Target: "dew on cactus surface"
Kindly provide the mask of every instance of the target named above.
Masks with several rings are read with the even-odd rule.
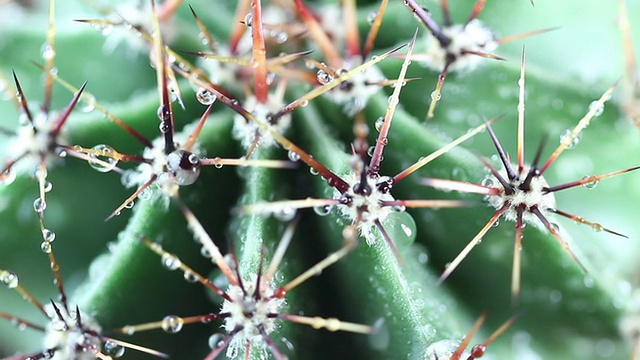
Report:
[[[253,86],[254,90],[252,95],[247,98],[242,106],[237,100],[226,96],[219,90],[213,89],[213,85],[207,85],[224,103],[238,113],[235,118],[233,134],[247,150],[248,158],[257,146],[268,147],[278,142],[272,132],[282,134],[290,124],[290,113],[299,107],[306,107],[311,100],[325,93],[346,88],[350,94],[353,88],[360,88],[356,84],[363,83],[377,84],[385,79],[371,79],[354,83],[355,79],[367,72],[373,71],[375,64],[398,50],[395,49],[382,55],[374,61],[364,63],[360,60],[352,64],[347,64],[337,72],[320,63],[316,65],[322,67],[315,76],[323,85],[310,91],[287,105],[282,102],[287,79],[283,78],[279,83],[274,96],[268,92],[268,83],[267,79],[269,67],[266,57],[266,51],[262,26],[252,26],[252,51],[254,58],[252,63],[255,70]],[[351,95],[342,94],[336,97],[354,109],[353,113],[359,111],[364,105],[364,101],[359,97],[355,98]],[[260,8],[260,3],[256,1],[253,5],[252,22],[262,24]],[[295,54],[290,59],[294,59],[305,53]],[[307,10],[301,12],[308,15]],[[269,126],[271,130],[264,130]],[[296,6],[305,6],[297,3]],[[307,17],[302,15],[306,22]],[[192,78],[196,82],[200,81]]]
[[[562,152],[575,144],[575,140],[589,124],[593,118],[600,114],[606,101],[610,99],[615,85],[606,90],[599,99],[591,103],[588,111],[575,127],[564,132],[560,144],[544,163],[540,164],[543,148],[547,139],[542,139],[530,166],[524,163],[524,136],[525,54],[523,50],[519,84],[520,92],[518,107],[517,163],[512,165],[508,156],[490,125],[488,128],[492,141],[502,162],[503,169],[499,171],[483,158],[484,165],[492,172],[482,184],[494,184],[490,186],[448,180],[426,179],[422,182],[428,186],[452,188],[464,192],[483,194],[490,206],[496,209],[495,214],[446,268],[440,277],[440,281],[445,280],[481,240],[490,228],[496,224],[500,218],[515,222],[516,231],[515,236],[511,288],[511,295],[515,300],[520,294],[520,266],[524,224],[530,223],[541,229],[547,229],[565,251],[586,274],[586,269],[559,233],[559,229],[550,219],[550,214],[556,214],[589,226],[597,231],[604,231],[622,237],[626,236],[595,223],[556,208],[555,192],[582,185],[589,188],[601,180],[639,169],[638,166],[599,175],[591,175],[575,181],[551,187],[542,175]]]
[[[343,175],[336,174],[303,150],[282,136],[273,136],[285,149],[296,152],[302,161],[309,166],[311,172],[320,174],[335,191],[332,199],[307,199],[255,204],[244,206],[242,212],[269,214],[284,208],[305,208],[323,206],[335,206],[338,210],[357,230],[371,247],[380,236],[386,242],[398,260],[402,261],[393,239],[385,227],[385,223],[391,214],[407,207],[433,207],[437,208],[462,206],[466,203],[455,200],[397,200],[391,195],[391,191],[396,183],[446,152],[483,130],[486,125],[482,125],[472,130],[392,177],[380,175],[380,166],[384,149],[388,144],[387,138],[402,86],[396,86],[391,97],[397,101],[390,101],[374,147],[369,147],[366,139],[369,129],[364,120],[363,113],[357,116],[353,128],[355,140],[352,146],[353,152],[349,159],[350,172]],[[399,85],[404,82],[417,32],[411,43],[399,76],[396,81]],[[400,230],[399,234],[402,238],[413,239],[414,232],[410,226]],[[270,129],[271,134],[276,132]],[[406,235],[407,230],[411,235]]]
[[[252,352],[258,350],[262,357],[269,350],[277,360],[286,358],[270,336],[282,320],[308,325],[317,329],[325,328],[330,331],[346,331],[367,334],[373,333],[374,327],[341,321],[335,318],[311,317],[284,313],[283,309],[287,302],[286,297],[289,292],[313,276],[317,276],[326,268],[345,257],[356,246],[355,239],[345,239],[345,245],[322,260],[289,282],[283,285],[277,285],[275,277],[295,230],[297,220],[289,223],[277,248],[274,253],[271,261],[265,270],[264,250],[256,273],[241,275],[239,262],[232,249],[230,265],[210,238],[204,233],[203,247],[208,248],[221,272],[228,282],[226,291],[216,286],[214,282],[196,272],[171,254],[162,249],[160,245],[141,237],[142,243],[161,257],[164,266],[166,258],[174,258],[178,268],[192,276],[223,299],[220,312],[183,318],[171,314],[161,321],[159,326],[167,332],[176,332],[189,323],[200,322],[207,323],[213,320],[222,320],[226,334],[212,334],[208,341],[211,351],[205,359],[214,359],[226,349],[226,358],[235,358],[242,352],[250,358]],[[154,327],[156,323],[140,324],[140,328],[148,329]]]
[[[137,345],[120,341],[103,335],[103,331],[100,325],[89,315],[80,311],[78,307],[72,308],[68,302],[60,271],[59,265],[53,251],[52,243],[44,241],[41,248],[48,256],[51,262],[51,269],[59,295],[57,301],[51,300],[45,304],[38,300],[28,291],[18,283],[18,277],[12,272],[0,269],[0,280],[6,284],[9,288],[19,293],[23,299],[31,304],[45,316],[47,323],[43,326],[20,318],[0,310],[0,318],[6,319],[17,325],[19,330],[30,329],[44,333],[43,350],[18,357],[11,357],[11,359],[55,359],[59,360],[108,359],[104,356],[121,357],[125,347],[130,348],[156,356],[166,358],[166,355],[157,351]]]
[[[178,197],[180,187],[191,185],[199,178],[202,166],[212,165],[219,167],[226,165],[284,168],[291,167],[288,162],[277,160],[223,159],[218,157],[211,159],[199,157],[200,150],[196,141],[212,110],[216,93],[207,88],[201,87],[199,100],[206,100],[209,104],[193,128],[192,132],[187,135],[175,132],[175,115],[172,107],[169,71],[175,67],[170,58],[177,58],[177,55],[164,46],[158,31],[148,36],[153,48],[158,85],[158,91],[160,102],[156,113],[159,120],[160,137],[150,141],[98,104],[99,107],[107,117],[121,127],[145,146],[142,156],[122,154],[109,147],[108,154],[103,148],[90,150],[77,146],[73,148],[78,152],[88,154],[90,158],[104,157],[107,159],[95,159],[96,167],[103,168],[120,160],[140,162],[137,169],[132,172],[126,172],[123,181],[127,187],[137,186],[137,190],[107,217],[111,218],[132,205],[134,199],[152,187],[160,189],[162,194],[168,199]],[[156,18],[154,26],[159,26]],[[183,67],[192,67],[186,65],[183,61]]]
[[[448,0],[441,1],[444,24],[440,25],[432,17],[430,13],[415,0],[408,0],[404,3],[415,16],[428,30],[426,45],[427,53],[415,54],[412,58],[430,68],[440,72],[435,90],[430,95],[431,100],[426,119],[430,121],[434,116],[436,103],[441,99],[441,90],[448,72],[468,72],[474,70],[480,63],[483,58],[505,60],[501,57],[492,53],[499,45],[543,33],[554,29],[545,29],[499,38],[477,18],[483,10],[486,0],[477,0],[470,15],[464,24],[454,24],[449,11]]]
[[[47,168],[59,163],[61,156],[60,149],[67,140],[65,133],[65,124],[76,106],[85,87],[86,83],[74,94],[69,104],[58,114],[54,114],[50,109],[52,98],[52,79],[55,75],[50,71],[54,66],[55,52],[52,45],[56,30],[50,22],[47,40],[47,46],[52,49],[53,54],[46,60],[42,71],[45,71],[44,100],[36,112],[32,112],[17,75],[13,71],[13,78],[16,88],[14,94],[11,88],[5,89],[12,92],[10,96],[19,113],[19,125],[7,143],[10,155],[0,170],[0,178],[7,185],[14,181],[18,174],[35,173],[35,178],[38,183],[40,205],[33,204],[36,212],[41,215],[46,206],[45,194],[50,190],[52,185],[47,179]],[[0,71],[0,79],[4,79],[4,75]]]
[[[328,84],[364,63],[366,63],[376,38],[388,1],[382,0],[378,11],[369,14],[371,27],[364,44],[361,48],[354,1],[343,1],[340,11],[341,22],[337,23],[333,18],[331,23],[323,24],[321,20],[330,18],[332,16],[316,17],[316,13],[300,0],[295,0],[295,5],[297,12],[309,29],[310,35],[322,52],[325,62],[310,61],[311,66],[318,68],[316,75],[316,81],[322,85]],[[352,116],[361,111],[366,105],[369,98],[379,91],[381,87],[392,83],[393,81],[387,80],[377,66],[371,66],[345,80],[338,86],[327,92],[326,96],[332,101],[342,106],[344,111],[347,115]],[[337,47],[343,43],[345,47],[344,55],[340,55],[341,50]],[[318,12],[329,12],[330,9],[319,9]],[[335,5],[330,5],[331,9],[334,9]]]

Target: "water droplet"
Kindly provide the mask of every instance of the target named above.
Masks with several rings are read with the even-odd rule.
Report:
[[[367,17],[367,21],[369,24],[373,24],[378,14],[376,11],[373,11],[369,13]]]
[[[380,351],[384,350],[388,348],[390,343],[390,337],[389,330],[383,318],[379,318],[381,319],[376,320],[373,326],[374,330],[369,337],[369,344],[372,348]]]
[[[92,24],[92,26],[96,31],[100,32],[103,36],[107,36],[112,33],[113,29],[113,25],[112,24],[102,23],[96,23]]]
[[[44,179],[47,177],[48,173],[46,168],[42,169],[39,166],[33,173],[33,175],[32,175],[34,179]]]
[[[161,121],[159,124],[159,128],[160,132],[164,134],[170,131],[170,127],[169,123],[165,121]]]
[[[19,283],[18,277],[15,273],[8,271],[0,271],[0,280],[8,286],[8,288],[12,289],[17,287]]]
[[[277,40],[275,41],[279,44],[282,44],[286,42],[288,40],[289,36],[285,31],[275,31],[271,33],[271,36]]]
[[[130,201],[126,203],[125,204],[125,208],[129,209],[133,208],[134,204],[134,201]]]
[[[88,113],[92,112],[95,108],[96,99],[94,95],[90,93],[86,92],[82,95],[80,102],[79,107],[80,112]]]
[[[165,332],[171,333],[175,333],[179,332],[182,328],[184,323],[183,319],[177,316],[173,315],[169,315],[165,317],[164,317],[162,321],[162,327]]]
[[[124,355],[125,351],[125,347],[124,347],[113,341],[108,340],[104,343],[103,347],[103,351],[102,351],[105,355],[110,356],[116,358],[122,357]]]
[[[434,91],[430,94],[430,98],[435,101],[439,101],[441,98],[441,93],[436,93],[438,92]]]
[[[41,249],[44,253],[48,254],[51,253],[52,249],[51,243],[46,241],[43,241],[41,244]]]
[[[375,146],[370,146],[367,150],[367,155],[371,157],[371,155],[372,157],[375,151]]]
[[[313,174],[314,176],[319,174],[319,173],[315,168],[311,167],[310,166],[309,170],[312,176]]]
[[[379,132],[382,128],[384,124],[384,118],[385,117],[381,116],[377,118],[374,124],[375,129]]]
[[[23,331],[28,328],[28,327],[27,323],[18,321],[15,325],[12,319],[12,324],[13,324],[17,327],[18,331]]]
[[[49,192],[52,190],[52,183],[49,181],[44,181],[43,186],[43,188],[44,192],[48,193]]]
[[[320,216],[324,216],[328,215],[331,211],[332,207],[331,205],[323,205],[321,206],[317,206],[313,207],[314,212],[318,215]]]
[[[558,224],[556,223],[550,223],[551,228],[557,233],[560,231],[560,228]]]
[[[444,339],[435,342],[428,346],[425,351],[426,357],[424,358],[428,360],[445,359],[449,359],[457,349],[460,343],[456,340]]]
[[[214,349],[221,345],[221,344],[225,337],[225,335],[216,333],[212,335],[211,335],[208,340],[208,344],[211,349]]]
[[[59,147],[55,149],[55,151],[56,155],[62,158],[65,158],[68,154],[66,150],[62,148]]]
[[[488,187],[493,187],[495,183],[493,179],[487,177],[487,178],[482,179],[481,184],[482,185]]]
[[[216,98],[213,93],[202,87],[199,87],[196,93],[196,98],[201,104],[206,105],[211,105],[216,99]]]
[[[304,63],[306,68],[311,70],[316,68],[316,66],[315,62],[311,61],[307,59],[305,59]]]
[[[189,271],[185,271],[183,274],[183,277],[187,282],[194,283],[198,281],[198,279],[197,275]]]
[[[309,102],[309,101],[305,99],[305,101],[304,99],[301,103],[300,101],[300,107],[304,107],[308,106]]]
[[[54,49],[50,44],[46,43],[44,43],[41,48],[41,52],[43,59],[47,60],[51,60],[55,57],[56,53]]]
[[[122,332],[127,335],[131,335],[135,334],[136,331],[134,326],[133,326],[127,325],[129,326],[125,326],[122,328]]]
[[[585,287],[589,288],[593,288],[595,284],[595,282],[594,278],[589,276],[585,276],[583,280]]]
[[[153,189],[152,191],[151,187],[146,187],[146,188],[142,190],[138,196],[139,199],[144,200],[149,200],[153,194]]]
[[[11,169],[6,169],[0,176],[0,180],[4,185],[8,185],[12,183],[16,178],[16,172]]]
[[[417,232],[417,226],[412,216],[406,212],[394,212],[389,214],[383,222],[383,225],[390,237],[399,248],[410,246],[415,240]]]
[[[332,75],[321,69],[317,71],[317,80],[320,84],[324,85],[330,82],[334,79]]]
[[[593,116],[596,117],[600,116],[603,112],[604,110],[604,106],[603,104],[599,104],[598,101],[594,101],[590,103],[589,107],[589,111],[591,111],[595,109],[595,112]]]
[[[561,292],[557,290],[552,290],[554,291],[550,291],[549,296],[551,302],[554,303],[558,303],[560,302],[562,298],[562,294]]]
[[[55,232],[45,228],[42,231],[43,240],[47,242],[52,242],[55,240],[56,236]]]
[[[68,327],[65,321],[64,321],[57,318],[56,319],[51,321],[51,327],[54,331],[63,332],[68,330]]]
[[[209,41],[205,34],[202,32],[201,31],[198,35],[198,39],[200,39],[202,45],[208,45],[209,43]]]
[[[268,72],[266,77],[266,81],[267,85],[272,85],[275,79],[276,75],[276,74],[272,72]]]
[[[93,152],[90,153],[88,162],[91,167],[100,172],[108,172],[114,169],[119,161],[114,157],[117,153],[112,147],[104,144],[99,144],[92,148]]]
[[[252,13],[247,13],[244,18],[244,23],[247,27],[251,27],[252,25],[253,18]]]
[[[300,156],[295,152],[291,150],[289,150],[288,153],[288,157],[291,161],[295,162],[300,160]]]
[[[40,214],[44,212],[47,206],[46,202],[41,198],[39,196],[34,202],[33,204],[35,212]]]
[[[167,107],[161,104],[157,109],[157,110],[156,114],[159,120],[164,121],[170,120],[171,114],[171,113]]]
[[[284,222],[292,220],[295,217],[296,213],[296,208],[284,207],[274,212],[274,217],[279,220]]]
[[[166,166],[167,171],[172,177],[177,185],[181,186],[194,184],[193,183],[198,179],[201,169],[199,158],[194,154],[184,150],[177,150],[167,155]]]
[[[567,144],[567,149],[569,149],[573,148],[579,144],[580,140],[580,134],[573,138],[571,138],[572,129],[567,129],[561,134],[560,138],[560,142],[563,143],[569,141],[568,146]]]
[[[599,180],[595,179],[594,176],[590,175],[587,175],[582,178],[583,181],[589,181],[582,184],[583,187],[589,189],[593,189],[599,184]]]
[[[162,256],[161,261],[163,266],[169,270],[175,270],[179,268],[182,264],[181,261],[176,255],[168,253],[164,253]]]

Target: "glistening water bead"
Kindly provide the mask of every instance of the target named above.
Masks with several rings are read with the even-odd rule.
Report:
[[[105,354],[114,358],[118,358],[123,356],[125,352],[125,347],[122,346],[115,342],[111,341],[106,341],[103,346],[103,351]]]
[[[172,254],[167,253],[162,256],[161,262],[162,260],[162,265],[169,270],[175,270],[179,268],[182,264],[181,265],[181,260],[176,256]]]
[[[319,83],[323,85],[327,84],[332,81],[333,81],[333,76],[325,71],[323,70],[319,70],[318,69],[316,78]]]
[[[0,271],[0,280],[8,286],[8,288],[12,289],[17,287],[19,282],[18,277],[15,273],[8,271]]]
[[[172,177],[177,185],[191,185],[198,179],[201,168],[200,159],[193,153],[183,150],[176,150],[168,155],[166,161],[166,167],[167,171]]]
[[[39,197],[35,199],[33,204],[34,208],[34,211],[37,213],[43,213],[46,209],[46,201]]]
[[[567,129],[561,134],[560,138],[560,142],[563,143],[566,141],[570,141],[569,142],[567,146],[567,149],[571,149],[575,147],[579,144],[580,140],[580,134],[572,138],[571,137],[572,131],[571,129]]]
[[[109,145],[100,144],[93,147],[92,151],[89,155],[89,160],[88,162],[91,167],[100,172],[108,172],[112,170],[116,167],[118,161],[115,157],[116,151]]]
[[[162,321],[162,327],[165,332],[171,333],[175,333],[180,332],[184,324],[184,320],[181,318],[177,316],[173,315],[169,315],[165,317],[164,317]]]
[[[585,188],[590,189],[594,189],[599,183],[599,182],[596,178],[595,180],[593,175],[587,175],[582,178],[583,181],[588,181],[583,184],[581,185]],[[592,179],[594,180],[590,181],[588,180]]]
[[[197,91],[196,94],[196,98],[201,104],[206,105],[211,105],[216,99],[216,97],[211,92],[204,88],[200,87]]]

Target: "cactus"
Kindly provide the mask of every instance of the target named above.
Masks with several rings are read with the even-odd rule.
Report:
[[[125,2],[99,5],[76,0],[55,3],[11,1],[0,3],[0,106],[0,153],[3,159],[0,190],[0,279],[7,286],[0,289],[0,359],[131,359],[296,358],[447,359],[489,357],[496,359],[621,359],[638,357],[637,253],[636,198],[638,83],[634,55],[639,7],[631,2],[530,1],[311,1]]]

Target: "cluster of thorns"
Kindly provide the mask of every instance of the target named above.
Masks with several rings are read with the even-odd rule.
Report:
[[[465,24],[454,24],[446,0],[441,1],[444,22],[441,26],[414,0],[404,1],[407,8],[426,28],[430,40],[427,53],[413,53],[419,29],[409,43],[371,57],[388,1],[383,0],[370,20],[371,27],[362,48],[354,0],[342,0],[343,33],[327,28],[320,15],[301,0],[271,2],[269,9],[290,15],[290,23],[269,23],[260,1],[239,0],[235,22],[226,48],[216,42],[192,7],[191,11],[207,49],[190,53],[201,61],[196,66],[164,43],[162,27],[181,4],[180,0],[170,0],[157,7],[150,3],[147,23],[136,23],[126,18],[78,20],[98,28],[118,27],[143,40],[157,74],[159,137],[151,141],[113,114],[86,92],[86,83],[76,88],[54,72],[55,48],[54,3],[50,2],[49,21],[43,65],[38,65],[45,74],[45,101],[34,112],[14,72],[12,95],[21,118],[17,132],[2,130],[15,138],[15,155],[5,162],[0,175],[6,184],[24,172],[36,177],[39,192],[34,204],[42,236],[41,250],[49,257],[59,297],[42,304],[23,288],[13,272],[0,269],[0,280],[23,296],[45,316],[48,322],[44,327],[0,311],[0,316],[20,326],[45,332],[45,350],[12,356],[3,360],[50,359],[108,359],[123,356],[125,347],[165,358],[166,354],[113,337],[161,328],[170,333],[179,332],[185,324],[222,321],[226,335],[214,341],[206,359],[214,359],[226,349],[226,357],[233,358],[242,352],[248,360],[252,352],[271,353],[275,359],[287,358],[271,338],[281,319],[325,329],[371,334],[377,327],[333,319],[282,313],[288,292],[349,254],[363,237],[367,246],[386,246],[402,265],[402,254],[384,225],[389,215],[407,208],[435,208],[469,206],[461,200],[395,199],[391,193],[395,185],[443,154],[486,129],[504,168],[498,169],[485,159],[481,159],[490,172],[481,184],[434,178],[420,178],[419,183],[435,188],[483,195],[496,212],[443,272],[440,281],[448,278],[500,217],[515,222],[515,231],[511,295],[516,300],[520,292],[520,251],[525,223],[530,223],[549,231],[570,257],[587,272],[548,217],[552,213],[619,236],[625,235],[556,208],[554,192],[578,186],[592,186],[601,180],[640,168],[632,167],[551,187],[542,175],[602,109],[616,86],[606,90],[545,162],[541,158],[545,140],[541,141],[530,164],[525,163],[524,148],[525,55],[523,51],[519,88],[517,150],[514,164],[490,126],[497,118],[488,120],[393,176],[381,175],[381,165],[399,98],[412,60],[424,63],[440,72],[426,117],[428,121],[435,121],[435,110],[448,71],[470,70],[483,58],[502,60],[491,52],[500,44],[545,32],[549,29],[496,39],[477,19],[486,1],[478,0]],[[77,157],[101,172],[115,171],[121,173],[129,186],[136,188],[107,219],[133,206],[134,199],[156,197],[179,207],[195,237],[229,283],[225,290],[140,233],[140,243],[162,257],[162,265],[171,270],[179,270],[223,298],[222,308],[217,312],[185,317],[170,315],[159,321],[104,330],[81,310],[69,304],[53,248],[55,233],[45,226],[46,194],[51,188],[46,171],[63,157]],[[224,255],[179,194],[181,188],[197,182],[203,166],[245,166],[281,169],[295,168],[300,160],[321,176],[334,191],[335,196],[250,204],[239,207],[236,212],[247,215],[292,214],[288,227],[267,265],[266,248],[261,252],[259,265],[253,274],[242,274],[233,244],[229,245],[230,256]],[[330,169],[285,136],[293,112],[322,95],[342,106],[345,113],[355,120],[348,169]],[[321,215],[335,210],[345,221],[343,246],[286,284],[276,284],[274,278],[296,227],[295,210],[312,207]],[[81,101],[98,110],[144,146],[143,154],[124,154],[105,144],[90,147],[69,143],[63,126]],[[247,151],[241,158],[202,157],[197,138],[218,102],[236,112],[233,135]],[[184,106],[182,93],[177,85],[180,76],[196,87],[195,96],[207,108],[189,133],[176,132],[173,106]],[[369,97],[387,86],[393,87],[386,113],[373,123],[378,133],[373,148],[368,143],[370,123],[362,111]],[[465,354],[465,349],[485,318],[483,314],[460,345],[450,353],[432,355],[437,359],[481,358],[487,345],[506,330],[515,318],[510,319],[486,341]],[[50,110],[53,84],[57,82],[74,93],[67,107],[56,115]],[[269,57],[282,43],[303,44],[308,39],[319,51],[321,60],[313,59],[308,49]],[[375,65],[397,56],[403,60],[397,79],[387,79]],[[257,148],[283,147],[291,161],[257,158]],[[285,95],[289,83],[307,84],[311,90],[286,104]],[[227,87],[241,82],[246,96],[239,100]],[[121,170],[119,163],[136,163],[134,170]],[[343,41],[344,52],[334,44]],[[215,70],[206,72],[204,63]]]

